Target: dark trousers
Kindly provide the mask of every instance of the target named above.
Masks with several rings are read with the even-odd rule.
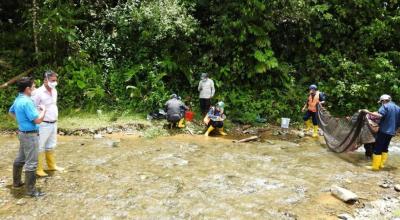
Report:
[[[375,145],[375,143],[366,143],[368,144],[364,144],[365,154],[366,157],[372,157],[373,151],[373,149]]]
[[[200,109],[203,117],[204,116],[208,113],[208,112],[211,106],[211,99],[204,99],[200,98]]]
[[[209,126],[213,126],[215,128],[222,128],[223,126],[223,121],[214,121],[210,120]]]
[[[379,131],[377,135],[376,140],[375,146],[373,150],[374,154],[377,155],[381,155],[383,151],[384,152],[386,153],[388,152],[388,148],[391,140],[393,136],[388,134],[383,133]]]
[[[314,125],[318,125],[317,117],[316,113],[317,114],[316,112],[307,111],[303,118],[304,121],[306,121],[310,119],[311,117],[312,119],[313,126]]]

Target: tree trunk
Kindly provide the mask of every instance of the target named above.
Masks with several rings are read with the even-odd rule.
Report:
[[[35,59],[38,63],[39,59],[38,58],[39,54],[38,37],[38,30],[37,32],[38,27],[37,14],[38,9],[37,0],[32,0],[32,15],[33,35],[35,54]]]

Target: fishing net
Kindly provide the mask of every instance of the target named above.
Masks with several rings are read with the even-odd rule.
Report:
[[[354,151],[363,144],[371,143],[375,142],[374,133],[376,129],[377,124],[372,121],[368,118],[366,113],[362,112],[356,113],[352,116],[347,118],[338,118],[331,115],[325,108],[318,104],[318,110],[317,114],[319,126],[323,131],[325,140],[328,147],[335,152],[340,153],[350,151]]]

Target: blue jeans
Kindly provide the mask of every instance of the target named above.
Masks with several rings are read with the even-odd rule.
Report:
[[[312,119],[313,126],[314,125],[318,125],[317,115],[316,115],[317,113],[315,112],[307,111],[303,118],[304,121],[306,121],[310,119],[311,117]]]

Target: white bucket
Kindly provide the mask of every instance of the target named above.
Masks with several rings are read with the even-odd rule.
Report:
[[[281,118],[281,128],[289,129],[287,128],[289,128],[290,118]]]

